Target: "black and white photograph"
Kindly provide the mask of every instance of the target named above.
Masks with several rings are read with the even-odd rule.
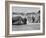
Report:
[[[22,4],[10,4],[10,21],[9,19],[10,23],[10,27],[9,31],[10,29],[10,34],[18,34],[31,33],[42,33],[43,32],[42,27],[43,29],[43,23],[42,25],[43,21],[43,16],[42,18],[43,14],[43,10],[42,12],[43,8],[43,6],[39,5],[30,5],[26,4],[28,5],[24,4],[26,5]]]
[[[14,37],[23,36],[31,36],[40,35],[44,35],[45,33],[45,10],[44,12],[45,8],[44,5],[45,7],[44,3],[40,3],[28,2],[21,2],[17,1],[19,2],[15,1],[11,1],[13,2],[9,1],[7,2],[6,3],[6,9],[5,7],[6,11],[6,27],[5,25],[6,30],[5,28],[6,34],[4,35],[9,36],[14,36],[12,37],[16,36]]]
[[[43,32],[42,28],[43,30],[43,23],[42,25],[43,21],[43,16],[42,18],[43,14],[43,10],[42,12],[43,8],[43,6],[37,5],[28,5],[24,4],[26,5],[22,4],[11,4],[10,7],[10,34],[18,34],[31,33],[42,33]]]
[[[12,31],[27,31],[36,30],[40,30],[40,15],[41,11],[40,13],[40,8],[36,7],[21,7],[13,6],[12,9]]]

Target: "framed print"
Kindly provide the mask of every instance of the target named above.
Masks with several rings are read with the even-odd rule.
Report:
[[[14,37],[21,36],[27,36],[40,35],[44,35],[45,33],[45,4],[43,3],[36,3],[30,2],[26,2],[12,1],[6,1],[5,4],[6,7],[5,8],[6,13],[5,14],[5,19],[6,17],[5,21],[6,19],[5,23],[6,21],[5,25],[6,23],[5,30],[5,36],[7,37],[16,36]]]

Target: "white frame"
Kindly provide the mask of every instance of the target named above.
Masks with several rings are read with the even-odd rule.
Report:
[[[43,16],[43,12],[42,9],[43,11],[43,6],[41,5],[42,6],[38,5],[27,5],[15,4],[10,4],[10,8],[9,6],[10,10],[9,9],[10,14],[10,21],[9,19],[10,23],[10,27],[9,25],[10,31],[9,29],[9,34],[21,34],[32,33],[43,33],[43,27],[42,22],[43,24],[43,18],[42,20]],[[40,15],[41,16],[40,21],[40,30],[36,30],[28,31],[13,31],[12,33],[12,18],[11,20],[12,16],[12,6],[18,6],[23,7],[21,6],[26,7],[39,7],[41,12]]]

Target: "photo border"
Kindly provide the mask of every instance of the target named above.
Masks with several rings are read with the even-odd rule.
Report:
[[[17,32],[17,34],[26,33],[42,33],[43,31],[42,32],[43,28],[42,30],[43,26],[42,23],[44,22],[42,21],[43,19],[42,20],[43,16],[42,18],[43,13],[42,9],[43,11],[43,6],[37,5],[27,5],[27,6],[25,4],[23,5],[19,4],[10,4],[9,10],[10,8],[9,12],[10,14],[9,18],[10,16],[9,23],[10,21],[9,30],[10,28],[9,32],[11,33],[8,34],[16,34]],[[12,31],[12,27],[11,29],[12,25],[12,7],[15,7],[17,5],[18,6],[19,5],[19,7],[23,7],[24,6],[25,8],[25,5],[27,7],[28,6],[29,7],[33,7],[31,6],[40,8],[40,13],[41,11],[40,15],[41,19],[40,17],[40,24],[39,22],[40,26],[40,30],[34,30],[30,31],[32,30],[28,31]],[[30,23],[33,24],[39,24],[37,23]],[[18,33],[18,32],[19,32],[20,33]]]

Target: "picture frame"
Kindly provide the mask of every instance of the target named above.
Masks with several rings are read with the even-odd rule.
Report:
[[[19,36],[35,36],[35,35],[44,35],[45,34],[45,3],[36,3],[36,2],[5,1],[5,37],[19,37]],[[14,10],[13,8],[15,8],[16,11],[15,12],[17,11],[18,12],[18,8],[19,8],[19,11],[22,11],[23,12],[21,6],[23,7],[24,10],[27,9],[29,10],[29,8],[26,8],[27,6],[31,8],[32,7],[32,9],[34,9],[34,7],[37,7],[38,8],[38,5],[40,8],[39,9],[41,9],[40,11],[43,12],[41,13],[41,18],[40,19],[42,18],[41,22],[43,20],[43,22],[41,23],[41,26],[39,27],[39,29],[42,28],[42,31],[29,31],[28,29],[27,31],[23,30],[21,32],[19,32],[16,30],[16,32],[13,33],[11,32],[10,31],[9,29],[11,28],[12,25],[15,27],[18,27],[13,25],[13,24],[11,24],[13,22],[13,20],[11,21],[10,17],[13,18],[13,17],[10,16],[10,14],[13,16],[13,14],[9,12],[11,12],[10,10],[11,10],[10,8],[12,7],[13,10],[12,11],[13,12]],[[33,25],[35,22],[34,23],[33,22],[31,22]],[[19,28],[15,28],[21,30]],[[25,15],[25,12],[28,12],[26,11],[24,12]],[[10,4],[11,4],[11,7],[10,7]],[[17,4],[20,4],[20,5],[17,5]],[[34,6],[31,6],[31,5],[34,5]],[[32,26],[33,28],[35,28]],[[16,13],[13,13],[16,14]],[[36,30],[37,30],[37,27]],[[37,5],[35,6],[35,5]],[[24,7],[26,7],[24,8]],[[42,8],[42,7],[44,7]],[[37,9],[35,8],[37,10]],[[43,15],[42,14],[43,13]],[[42,25],[44,25],[42,26]],[[22,27],[22,28],[24,28]],[[13,6],[13,7],[12,6]],[[41,6],[41,7],[40,6]],[[31,10],[31,9],[30,9]],[[41,10],[42,10],[42,11]],[[22,13],[23,14],[23,13]],[[30,14],[30,13],[29,13]],[[11,23],[10,22],[11,22]],[[40,23],[40,22],[39,22]],[[11,26],[10,26],[11,25]],[[24,26],[25,27],[25,26]],[[37,26],[38,27],[38,26]]]

